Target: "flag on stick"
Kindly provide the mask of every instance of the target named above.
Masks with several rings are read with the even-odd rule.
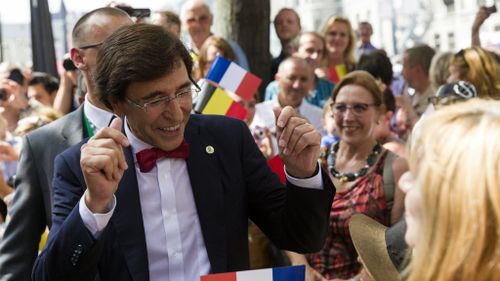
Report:
[[[243,120],[245,119],[247,112],[244,106],[234,101],[224,90],[220,88],[216,88],[216,89],[213,93],[203,109],[201,111],[202,114],[206,114],[225,115],[230,117],[237,118]]]
[[[247,71],[235,63],[228,60],[222,57],[217,56],[210,68],[207,74],[206,79],[218,84],[221,87],[227,90],[235,93],[247,102],[250,101],[257,90],[262,80],[262,79]]]

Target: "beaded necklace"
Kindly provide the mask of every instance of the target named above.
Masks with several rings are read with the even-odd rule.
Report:
[[[336,154],[338,151],[340,142],[337,142],[330,151],[329,155],[327,160],[328,168],[333,177],[337,178],[341,183],[353,181],[360,177],[365,175],[371,166],[376,162],[377,156],[382,150],[382,147],[377,143],[374,147],[371,153],[366,160],[366,164],[358,171],[354,173],[350,172],[344,173],[338,171],[335,167],[336,158]]]

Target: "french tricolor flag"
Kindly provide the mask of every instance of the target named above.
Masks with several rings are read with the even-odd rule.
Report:
[[[300,265],[298,266],[293,266],[264,269],[244,271],[216,274],[201,276],[200,281],[305,281],[305,265]]]
[[[235,63],[228,60],[220,56],[217,56],[210,68],[207,74],[206,79],[216,83],[224,89],[235,93],[246,101],[250,101],[257,90],[262,80],[258,77],[244,69]]]

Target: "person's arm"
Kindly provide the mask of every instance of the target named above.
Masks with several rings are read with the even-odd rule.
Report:
[[[33,149],[29,135],[24,140],[23,148],[22,148],[16,176],[16,189],[10,213],[10,219],[6,226],[3,239],[0,242],[0,276],[2,281],[13,280],[31,280],[30,275],[32,267],[38,253],[38,246],[40,238],[46,227],[48,218],[45,217],[45,209],[42,192],[41,181],[39,177],[39,172],[37,160],[33,153]]]
[[[77,72],[75,71],[64,71],[61,77],[59,88],[54,99],[53,108],[63,114],[69,113],[73,99],[73,91],[76,86]]]
[[[105,243],[108,239],[109,227],[104,226],[102,231],[98,225],[98,239],[94,235],[85,224],[81,216],[79,201],[82,197],[89,211],[94,214],[99,213],[104,213],[113,207],[114,193],[123,174],[127,167],[121,146],[131,145],[120,130],[121,126],[121,118],[115,118],[109,127],[100,130],[86,143],[80,147],[75,146],[55,158],[53,186],[54,190],[54,201],[52,226],[46,247],[36,260],[32,276],[34,281],[47,280],[94,280]]]
[[[330,210],[334,195],[335,189],[328,175],[318,165],[320,135],[312,125],[306,124],[305,120],[290,113],[291,108],[285,108],[279,117],[284,118],[278,140],[281,135],[285,145],[278,150],[288,173],[286,187],[281,183],[277,175],[270,170],[266,160],[258,148],[249,131],[246,127],[242,127],[241,134],[232,133],[231,135],[242,135],[243,149],[242,159],[244,159],[243,174],[247,188],[247,197],[249,213],[249,217],[275,244],[278,248],[301,253],[309,253],[319,251],[323,245],[327,235]],[[298,179],[296,183],[290,181],[291,177]],[[313,138],[302,139],[302,136],[309,136]],[[318,181],[321,186],[314,189]],[[285,154],[284,147],[289,148]],[[321,177],[317,182],[315,177]],[[305,181],[306,185],[300,183]]]
[[[393,173],[395,186],[393,202],[393,206],[391,212],[390,223],[392,225],[398,222],[401,218],[404,212],[404,202],[405,194],[399,187],[399,180],[403,174],[409,170],[408,164],[405,158],[397,157],[392,164]]]
[[[479,32],[480,28],[485,21],[490,15],[488,12],[486,7],[483,6],[479,8],[479,9],[474,20],[471,30],[471,46],[473,47],[477,46],[480,47],[481,45]]]

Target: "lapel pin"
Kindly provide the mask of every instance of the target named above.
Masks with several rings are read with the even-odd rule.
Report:
[[[206,152],[209,154],[213,154],[215,150],[213,146],[209,145],[207,146],[206,147]]]

